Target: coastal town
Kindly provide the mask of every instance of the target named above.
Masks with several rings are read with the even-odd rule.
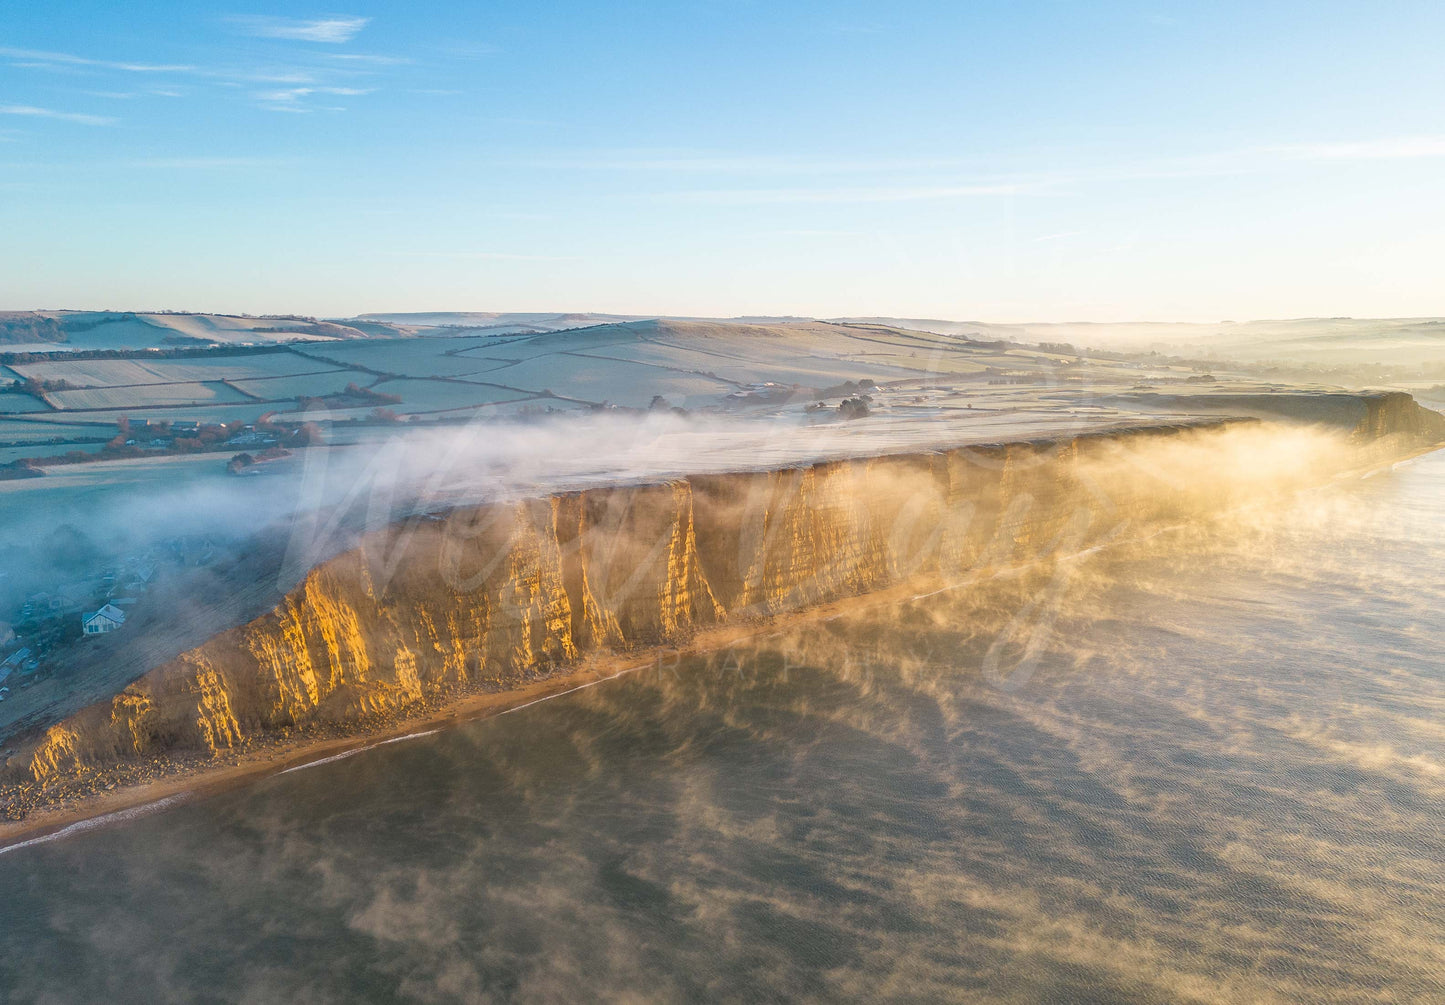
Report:
[[[0,480],[43,477],[48,467],[97,461],[236,450],[284,450],[290,446],[305,446],[320,442],[320,435],[313,423],[279,423],[263,418],[254,423],[207,423],[196,420],[149,420],[124,417],[117,421],[115,435],[96,451],[84,451],[76,443],[65,449],[58,445],[56,454],[22,457],[0,465]]]
[[[30,579],[29,586],[44,582],[44,588],[22,591],[23,598],[0,618],[0,701],[60,670],[62,661],[54,658],[70,646],[84,643],[89,639],[125,630],[128,614],[143,601],[161,577],[179,570],[209,565],[219,553],[221,543],[210,536],[180,536],[167,539],[134,554],[108,559],[82,530],[64,525],[46,543],[59,560],[40,580]],[[15,595],[16,569],[0,568],[0,589]]]

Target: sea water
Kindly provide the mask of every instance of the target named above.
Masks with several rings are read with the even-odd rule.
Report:
[[[361,753],[0,856],[0,997],[8,1001],[310,1001],[636,1000],[1445,1001],[1445,453],[1388,472],[1059,564],[760,635],[729,651],[669,662],[513,713]]]

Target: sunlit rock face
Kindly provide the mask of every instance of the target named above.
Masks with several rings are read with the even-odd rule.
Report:
[[[1438,443],[1445,438],[1445,417],[1433,410],[1422,407],[1410,395],[1403,392],[1388,392],[1361,396],[1366,408],[1366,417],[1354,428],[1353,437],[1358,442],[1393,440],[1409,443],[1416,442]]]
[[[156,668],[115,696],[52,727],[8,764],[12,780],[48,783],[122,761],[176,754],[219,754],[294,729],[362,730],[468,689],[502,689],[561,670],[587,654],[682,642],[707,627],[790,612],[902,584],[956,583],[1063,556],[1299,488],[1445,440],[1445,421],[1404,395],[1360,396],[1329,427],[1230,421],[827,462],[772,471],[696,476],[654,484],[610,487],[479,507],[394,524],[310,571],[274,610]]]

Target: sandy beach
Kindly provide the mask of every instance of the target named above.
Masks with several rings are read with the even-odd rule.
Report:
[[[919,594],[923,586],[913,583],[842,600],[763,620],[724,625],[697,633],[687,644],[656,646],[632,652],[594,654],[551,676],[502,691],[464,693],[438,699],[435,706],[339,737],[274,740],[222,759],[178,758],[166,765],[162,776],[140,784],[122,784],[78,797],[58,797],[47,805],[43,788],[40,806],[19,820],[0,823],[0,855],[124,820],[278,774],[301,770],[358,754],[370,748],[423,736],[469,722],[495,717],[624,676],[779,633],[792,625],[834,617],[847,611],[896,602]],[[111,771],[99,769],[90,781],[104,787]]]

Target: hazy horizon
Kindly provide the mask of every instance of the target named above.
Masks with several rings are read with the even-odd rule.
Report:
[[[301,316],[340,321],[438,315],[519,316],[579,316],[616,319],[734,321],[760,320],[775,321],[920,321],[991,326],[1188,326],[1274,324],[1317,321],[1389,322],[1412,321],[1433,321],[1445,318],[1445,310],[1436,314],[1356,315],[1305,314],[1292,316],[1169,317],[1107,318],[1088,319],[1079,317],[1042,318],[1023,316],[1013,318],[929,315],[920,312],[853,314],[844,313],[796,314],[756,311],[727,314],[707,314],[696,311],[672,312],[628,310],[604,311],[585,308],[540,308],[534,305],[517,308],[432,306],[393,310],[389,309],[345,310],[327,313],[306,312],[281,306],[252,310],[144,305],[108,304],[101,306],[0,306],[0,314],[110,313],[192,315],[255,318]]]

